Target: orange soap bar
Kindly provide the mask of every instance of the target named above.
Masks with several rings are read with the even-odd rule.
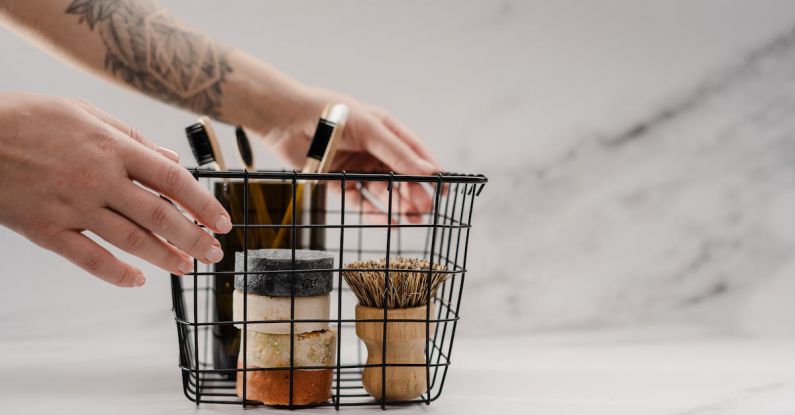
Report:
[[[246,399],[259,401],[268,405],[289,405],[290,379],[290,370],[265,370],[259,371],[246,372]],[[331,397],[331,386],[333,374],[332,369],[324,369],[320,370],[293,370],[293,405],[309,405],[327,402]],[[243,372],[237,372],[236,392],[239,397],[243,398]],[[242,362],[238,361],[238,368],[242,368]]]

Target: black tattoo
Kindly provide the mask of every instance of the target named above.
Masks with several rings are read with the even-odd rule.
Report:
[[[166,10],[149,1],[135,0],[73,0],[65,13],[79,16],[78,23],[86,23],[91,31],[97,30],[106,47],[105,67],[115,76],[137,89],[158,99],[179,105],[199,113],[220,116],[222,85],[227,74],[232,70],[226,59],[227,51],[205,35],[180,25]]]

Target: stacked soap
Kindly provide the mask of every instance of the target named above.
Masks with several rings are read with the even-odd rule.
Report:
[[[235,321],[283,321],[246,324],[246,346],[244,351],[242,341],[238,367],[242,367],[244,352],[248,368],[273,368],[290,367],[290,342],[291,322],[291,308],[293,303],[293,320],[328,320],[333,277],[334,255],[323,251],[296,250],[293,259],[293,251],[288,249],[249,250],[246,259],[243,252],[236,252],[235,265],[236,272],[248,271],[248,275],[236,275],[234,284],[233,311]],[[332,366],[335,362],[335,332],[330,329],[327,321],[293,323],[293,367],[310,366]],[[248,399],[257,400],[270,405],[289,405],[290,381],[290,371],[278,369],[246,372],[246,394]],[[293,373],[293,405],[307,405],[325,402],[331,397],[332,369],[295,369]],[[237,394],[242,397],[243,372],[237,372]],[[244,329],[243,324],[238,324],[237,328]]]

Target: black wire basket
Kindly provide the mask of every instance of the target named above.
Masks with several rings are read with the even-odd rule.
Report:
[[[487,181],[486,176],[443,173],[432,176],[413,176],[388,173],[326,173],[310,174],[282,171],[216,171],[192,169],[192,175],[212,189],[231,213],[236,209],[240,214],[232,214],[233,230],[229,235],[216,235],[224,248],[225,259],[211,267],[194,261],[194,271],[183,276],[171,275],[172,297],[179,344],[179,363],[185,396],[194,403],[261,405],[259,401],[252,399],[247,380],[259,372],[283,373],[289,384],[288,398],[282,405],[290,409],[301,406],[295,399],[295,375],[302,370],[327,370],[331,379],[329,399],[311,406],[380,406],[422,403],[429,404],[441,395],[450,363],[467,267],[467,258],[474,203]],[[444,266],[447,277],[431,297],[430,289],[424,318],[396,320],[388,317],[386,307],[382,319],[375,319],[384,329],[383,350],[386,355],[386,332],[397,323],[411,323],[422,326],[424,331],[424,363],[406,364],[384,362],[366,363],[367,349],[356,335],[354,310],[357,300],[343,279],[344,264],[363,259],[382,258],[387,262],[383,273],[389,285],[390,261],[400,256],[419,258],[429,262],[428,277],[435,264]],[[322,270],[333,273],[329,319],[297,319],[295,288],[291,290],[289,320],[250,320],[247,313],[239,320],[233,319],[228,305],[234,275],[248,275],[249,250],[263,247],[257,233],[276,234],[282,230],[281,247],[292,250],[292,268],[286,271],[292,286],[296,250],[303,248],[321,249],[334,254],[334,268]],[[278,324],[289,325],[289,365],[277,367],[249,367],[245,351],[251,340],[247,328],[252,324]],[[368,366],[380,369],[382,393],[386,391],[388,367],[418,366],[424,370],[423,392],[413,399],[389,399],[386,393],[375,399],[363,388],[362,373]],[[323,323],[335,331],[334,364],[308,367],[296,364],[295,326],[303,323]],[[430,211],[419,212],[408,207],[411,203],[409,186],[422,188],[433,198]],[[260,221],[257,217],[258,204],[252,200],[260,192],[275,208],[269,216],[290,219],[279,221]],[[242,251],[245,265],[242,271],[234,269],[232,251]],[[302,186],[312,190],[302,198]],[[244,310],[248,308],[244,295]]]

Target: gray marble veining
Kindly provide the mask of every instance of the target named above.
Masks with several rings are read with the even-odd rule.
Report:
[[[492,279],[469,279],[470,301],[474,296],[507,299],[494,305],[501,316],[514,316],[494,323],[512,326],[519,320],[523,326],[541,328],[590,326],[664,318],[698,318],[728,326],[737,325],[750,294],[761,289],[795,261],[795,230],[791,216],[795,209],[795,116],[795,32],[789,31],[758,49],[655,114],[612,136],[585,138],[546,163],[512,163],[505,183],[492,183],[478,214],[494,220],[488,227],[474,230],[478,236],[474,251]]]

